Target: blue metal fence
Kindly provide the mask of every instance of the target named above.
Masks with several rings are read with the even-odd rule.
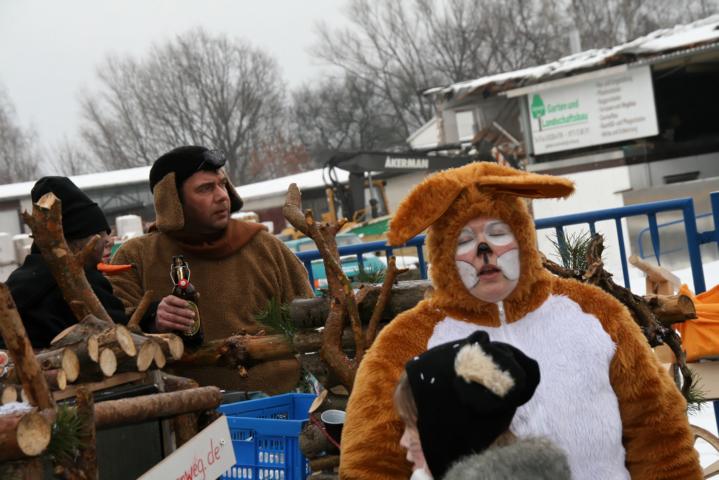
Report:
[[[647,227],[640,231],[637,239],[639,256],[641,259],[645,259],[652,256],[661,266],[661,257],[670,254],[686,250],[686,245],[676,248],[663,249],[660,251],[655,251],[654,247],[650,250],[644,248],[645,238],[647,235],[651,235],[651,228]],[[679,225],[684,223],[683,217],[682,219],[661,223],[657,225],[658,230],[660,231],[664,228],[670,227],[674,225]],[[712,212],[695,215],[697,220],[711,216]]]
[[[603,221],[613,221],[618,238],[620,259],[625,286],[630,287],[629,274],[627,262],[627,251],[624,241],[622,220],[629,217],[646,216],[649,225],[648,229],[653,250],[659,255],[661,248],[657,214],[664,212],[680,212],[682,216],[695,292],[700,293],[706,290],[700,250],[701,243],[719,242],[719,231],[716,227],[719,223],[719,192],[713,192],[711,196],[712,214],[715,226],[714,230],[698,233],[694,205],[691,198],[686,198],[654,202],[540,219],[535,222],[537,230],[554,229],[561,249],[565,246],[565,228],[574,225],[587,225],[591,234],[596,233],[596,223]],[[383,251],[387,256],[392,255],[395,248],[388,245],[382,241],[339,247],[340,256],[356,255],[361,267],[363,255],[372,252]],[[421,278],[427,278],[427,270],[423,253],[425,236],[421,235],[412,239],[400,248],[411,247],[416,248]],[[315,250],[296,254],[304,263],[310,275],[310,282],[314,285],[312,274],[311,262],[320,258],[319,252]]]

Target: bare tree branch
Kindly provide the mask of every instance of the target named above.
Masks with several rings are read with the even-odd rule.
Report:
[[[2,88],[0,88],[0,184],[31,180],[37,176],[40,159],[40,153],[37,147],[38,141],[35,132],[29,128],[24,128],[18,124],[14,107]]]
[[[249,159],[259,156],[258,149],[274,142],[278,135],[286,134],[285,89],[277,63],[266,53],[244,42],[221,35],[213,36],[198,28],[163,45],[154,47],[148,56],[141,59],[109,57],[97,73],[103,87],[100,92],[84,97],[82,107],[85,122],[82,134],[95,156],[108,167],[123,168],[149,164],[162,153],[181,144],[197,144],[221,149],[227,154],[227,168],[234,181],[246,183],[265,173],[251,167]]]

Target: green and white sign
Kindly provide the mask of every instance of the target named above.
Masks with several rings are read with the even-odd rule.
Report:
[[[527,94],[534,154],[543,154],[591,146],[656,135],[658,130],[650,68],[647,66],[629,70],[620,74],[586,81],[566,86],[558,86],[544,90],[540,89]]]

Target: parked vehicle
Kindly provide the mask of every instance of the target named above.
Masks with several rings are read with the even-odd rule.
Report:
[[[351,281],[359,280],[363,271],[366,276],[374,275],[385,270],[385,263],[375,255],[365,254],[363,257],[363,264],[361,269],[356,255],[347,255],[340,258],[343,271]],[[295,253],[317,250],[317,247],[313,240],[307,237],[294,240],[290,240],[283,242]],[[327,278],[324,265],[321,260],[314,260],[311,265],[315,288],[325,288],[327,285]],[[358,235],[350,233],[339,233],[336,238],[338,248],[339,247],[364,243]]]

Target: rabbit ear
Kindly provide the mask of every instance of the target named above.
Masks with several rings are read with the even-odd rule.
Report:
[[[473,179],[468,179],[473,181],[478,188],[490,188],[496,192],[510,194],[523,197],[532,198],[561,198],[570,195],[574,190],[573,182],[565,178],[547,175],[516,171],[516,174],[506,175],[488,175]]]
[[[453,170],[449,170],[432,175],[416,186],[401,203],[390,224],[390,230],[388,234],[388,243],[393,246],[401,245],[420,233],[442,216],[465,187]]]
[[[388,238],[389,244],[393,246],[401,245],[427,228],[443,215],[464,189],[473,187],[488,194],[500,193],[530,198],[553,198],[566,197],[574,191],[574,184],[567,179],[559,177],[526,172],[487,162],[477,162],[459,168],[451,169],[430,176],[412,190],[400,205],[391,223]]]

